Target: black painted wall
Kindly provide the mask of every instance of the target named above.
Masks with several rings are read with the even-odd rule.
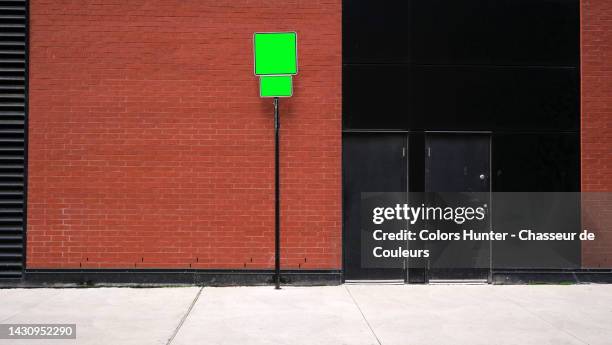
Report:
[[[578,191],[580,186],[579,145],[579,82],[579,0],[343,0],[343,130],[348,131],[402,130],[410,132],[410,189],[418,192],[422,187],[420,159],[416,154],[422,145],[423,131],[492,131],[492,173],[493,191]]]

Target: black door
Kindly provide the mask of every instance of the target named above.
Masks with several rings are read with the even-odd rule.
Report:
[[[361,193],[368,192],[405,192],[407,187],[406,140],[406,135],[399,133],[345,133],[343,137],[343,226],[344,272],[346,280],[379,279],[404,279],[404,268],[364,268],[361,261],[361,209]]]
[[[425,189],[428,200],[428,204],[437,206],[464,207],[470,206],[475,207],[484,206],[487,213],[490,202],[490,134],[442,133],[427,133],[425,147]],[[429,279],[487,279],[490,268],[490,251],[491,245],[489,241],[478,241],[428,241],[426,245],[430,248],[429,269]],[[432,229],[439,229],[444,232],[455,232],[460,233],[464,229],[472,229],[477,232],[488,232],[490,228],[490,222],[488,217],[483,221],[465,222],[461,224],[445,221],[438,224],[431,224]]]

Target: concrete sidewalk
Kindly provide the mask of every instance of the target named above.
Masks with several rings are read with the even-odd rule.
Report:
[[[271,287],[179,288],[4,289],[0,291],[0,323],[77,323],[77,340],[0,340],[0,344],[272,344],[557,344],[612,344],[612,285],[530,286],[450,285],[345,285],[329,287],[287,287],[277,291]]]

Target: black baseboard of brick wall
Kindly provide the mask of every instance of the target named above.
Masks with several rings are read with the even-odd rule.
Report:
[[[537,269],[517,269],[515,270],[497,270],[492,272],[492,283],[497,285],[518,284],[569,284],[592,283],[603,283],[607,284],[612,283],[612,269],[576,269],[572,270],[554,269],[541,270]]]
[[[25,271],[22,279],[0,279],[0,288],[70,287],[91,287],[114,286],[137,287],[178,286],[273,286],[274,270],[213,270],[142,269],[31,269]],[[612,283],[612,269],[580,269],[568,270],[550,269],[546,270],[536,269],[516,269],[514,270],[496,270],[491,273],[491,283],[496,285],[519,284],[569,284],[592,283]],[[286,270],[282,272],[282,284],[292,286],[305,286],[338,285],[343,284],[343,274],[341,270]]]
[[[23,279],[0,282],[0,287],[90,287],[113,286],[124,286],[145,287],[183,285],[214,286],[244,286],[273,285],[274,270],[186,270],[164,269],[32,269],[24,271]],[[342,283],[342,272],[338,270],[288,270],[281,273],[282,283],[287,285],[304,286],[329,285],[338,285]]]

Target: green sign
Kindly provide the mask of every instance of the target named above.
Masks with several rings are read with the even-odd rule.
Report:
[[[278,75],[276,76],[260,76],[260,97],[292,97],[292,75]]]
[[[297,34],[294,32],[279,32],[275,33],[255,33],[253,41],[254,47],[254,69],[255,75],[293,75],[297,74]]]

